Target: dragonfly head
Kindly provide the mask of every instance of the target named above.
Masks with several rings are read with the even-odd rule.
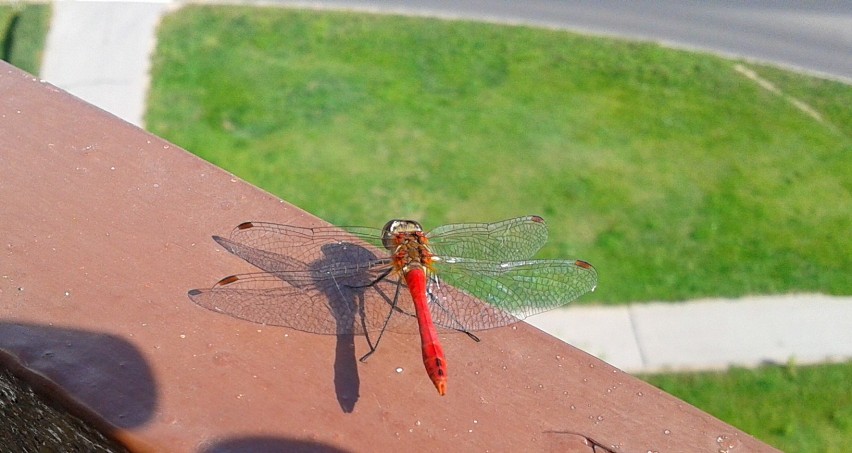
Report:
[[[382,228],[382,242],[385,248],[389,250],[394,250],[397,244],[394,243],[394,235],[401,233],[422,232],[423,230],[421,225],[417,222],[413,220],[407,220],[395,219],[390,221]]]

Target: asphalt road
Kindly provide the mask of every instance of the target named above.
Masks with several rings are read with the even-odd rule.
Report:
[[[468,0],[464,2],[440,0],[315,1],[273,0],[280,4],[424,15],[453,18],[470,18],[508,23],[531,24],[596,34],[654,41],[673,47],[700,50],[774,64],[852,83],[852,1],[812,2],[793,1],[741,0],[732,1],[622,0]]]

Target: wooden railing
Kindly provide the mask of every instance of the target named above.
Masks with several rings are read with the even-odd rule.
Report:
[[[379,350],[363,365],[354,359],[367,349],[363,340],[320,336],[248,323],[199,308],[187,298],[187,289],[209,286],[221,276],[253,269],[222,250],[209,238],[249,219],[309,225],[322,222],[185,151],[1,62],[0,65],[0,348],[23,368],[48,379],[75,411],[89,415],[107,434],[134,451],[290,451],[295,449],[341,451],[611,451],[618,452],[775,451],[749,435],[629,375],[526,324],[483,332],[479,344],[462,335],[447,335],[444,341],[451,377],[447,396],[439,397],[423,373],[417,335],[386,334]]]

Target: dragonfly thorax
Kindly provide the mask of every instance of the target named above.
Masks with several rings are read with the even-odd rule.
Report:
[[[382,243],[392,253],[393,267],[404,275],[411,269],[417,267],[425,268],[430,274],[432,270],[432,254],[428,247],[428,240],[419,223],[411,220],[392,220],[384,226],[382,233]]]

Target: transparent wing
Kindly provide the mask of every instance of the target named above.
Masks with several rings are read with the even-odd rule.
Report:
[[[438,256],[464,258],[491,261],[516,261],[531,258],[547,241],[547,228],[543,218],[536,216],[526,216],[493,223],[454,224],[437,227],[428,233],[429,245],[434,254]]]
[[[491,261],[517,261],[531,258],[547,241],[547,226],[540,216],[527,216],[491,223],[450,224],[438,227],[428,233],[430,248],[435,255]],[[273,253],[280,257],[303,262],[309,262],[325,255],[322,249],[332,243],[352,242],[363,246],[370,245],[373,252],[383,256],[387,253],[381,245],[381,229],[355,226],[340,227],[334,226],[308,228],[264,222],[245,222],[234,229],[229,237],[232,242]],[[213,237],[220,243],[223,238]],[[364,244],[358,243],[355,238],[362,240]]]
[[[381,330],[390,315],[387,325],[388,330],[412,333],[417,332],[414,310],[409,297],[404,297],[404,287],[400,292],[395,309],[392,304],[399,287],[395,281],[385,279],[368,286],[350,286],[339,278],[322,278],[312,271],[292,271],[275,274],[267,273],[242,274],[226,277],[209,289],[197,289],[189,291],[189,296],[196,304],[210,310],[257,323],[287,327],[306,332],[331,335],[352,334],[363,334]],[[372,272],[363,279],[380,276]]]
[[[231,233],[229,240],[215,235],[214,239],[234,254],[267,271],[271,270],[252,261],[257,258],[271,266],[270,260],[282,262],[284,266],[297,263],[311,263],[316,261],[333,259],[337,260],[362,261],[374,259],[381,253],[385,256],[384,251],[371,246],[381,246],[381,230],[367,227],[339,227],[331,226],[310,228],[264,222],[245,222],[236,227]],[[240,248],[231,249],[226,243],[239,244]],[[265,252],[261,254],[248,251],[250,249]],[[358,239],[366,242],[361,244]],[[351,247],[341,247],[347,244]]]
[[[235,228],[228,239],[214,236],[215,240],[227,250],[266,272],[227,277],[208,290],[191,290],[190,297],[199,305],[243,319],[323,334],[359,334],[381,329],[390,313],[389,330],[417,332],[411,295],[391,272],[391,263],[386,250],[377,247],[381,242],[381,229],[361,227],[321,227],[309,228],[262,222],[246,222]],[[445,329],[472,331],[507,325],[529,316],[566,304],[596,287],[597,275],[591,264],[578,260],[527,260],[546,242],[547,230],[541,217],[528,216],[489,224],[458,224],[439,227],[429,233],[430,246],[435,254],[435,275],[431,276],[428,288],[434,323]]]
[[[579,260],[532,260],[512,262],[494,262],[457,260],[453,262],[440,262],[435,265],[440,281],[432,280],[429,289],[433,316],[435,323],[451,329],[474,331],[507,325],[530,316],[562,306],[595,289],[597,282],[597,273],[589,263]]]
[[[394,314],[388,324],[390,330],[417,331],[412,316],[414,310],[410,298],[399,297],[394,309],[392,303],[400,285],[396,279],[384,278],[390,270],[390,260],[377,257],[377,248],[358,241],[357,237],[338,227],[323,227],[309,228],[263,222],[245,222],[234,229],[229,238],[214,236],[214,240],[226,250],[267,272],[232,276],[223,279],[211,288],[190,291],[190,298],[200,306],[242,319],[264,324],[284,326],[303,331],[322,334],[361,334],[382,329],[389,314]],[[380,229],[356,228],[362,236],[380,241]]]

